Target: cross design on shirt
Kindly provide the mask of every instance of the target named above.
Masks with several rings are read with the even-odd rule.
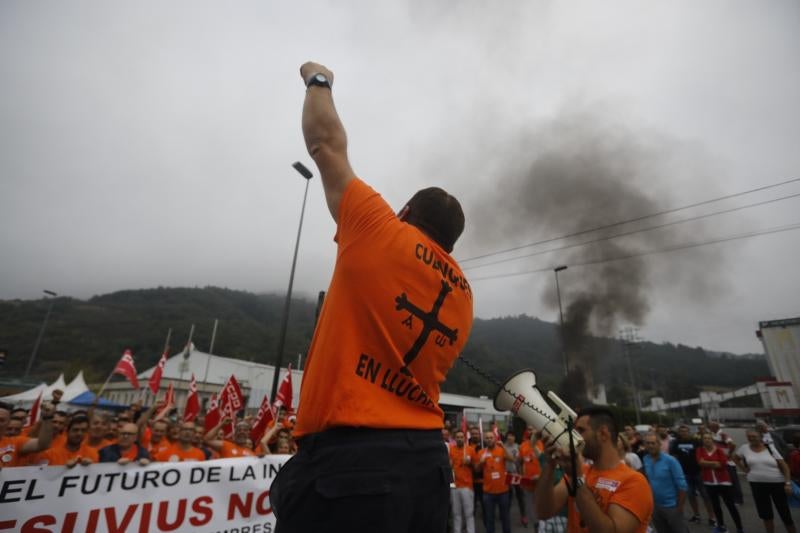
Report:
[[[423,329],[414,343],[404,356],[404,366],[399,370],[405,375],[412,376],[408,367],[415,359],[433,331],[439,332],[434,341],[439,347],[443,346],[448,339],[451,346],[457,339],[458,329],[452,329],[438,320],[438,314],[446,297],[453,289],[446,281],[441,280],[441,289],[430,311],[426,312],[409,301],[405,292],[395,298],[396,310],[407,311],[411,314],[402,322],[410,328],[412,318],[416,317],[423,322]]]

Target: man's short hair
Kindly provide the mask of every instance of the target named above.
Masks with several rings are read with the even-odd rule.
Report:
[[[82,423],[89,425],[89,420],[87,416],[83,415],[76,415],[71,418],[67,425],[67,431],[71,430],[72,427],[77,424]]]
[[[616,419],[612,411],[607,408],[600,406],[591,406],[582,408],[578,414],[577,413],[578,418],[585,416],[589,417],[591,429],[595,431],[600,428],[598,427],[605,426],[608,428],[612,442],[616,444],[618,433],[619,435]]]
[[[465,224],[465,218],[460,204],[457,199],[439,187],[431,187],[418,191],[407,203],[408,212],[405,221],[421,229],[448,252],[452,252],[455,243],[463,232]]]

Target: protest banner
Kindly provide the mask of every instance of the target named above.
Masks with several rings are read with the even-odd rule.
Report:
[[[0,477],[0,532],[41,533],[149,533],[190,531],[194,533],[272,533],[276,525],[269,498],[271,483],[289,456],[266,456],[195,462],[152,463],[144,467],[132,464],[120,465],[113,463],[78,466],[68,469],[62,466],[4,468]]]

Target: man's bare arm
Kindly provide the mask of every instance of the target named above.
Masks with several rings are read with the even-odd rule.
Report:
[[[41,423],[39,427],[38,433],[36,438],[32,438],[25,442],[20,449],[21,454],[26,454],[40,452],[48,449],[51,445],[53,431],[52,420],[55,408],[51,403],[47,402],[41,406]]]
[[[302,117],[302,128],[308,152],[314,160],[319,170],[326,196],[327,203],[334,220],[338,222],[339,206],[347,184],[355,177],[347,157],[347,140],[345,131],[334,106],[331,89],[319,86],[312,85],[307,88]],[[324,66],[308,61],[299,69],[304,83],[314,74],[321,73],[332,83],[334,74]]]

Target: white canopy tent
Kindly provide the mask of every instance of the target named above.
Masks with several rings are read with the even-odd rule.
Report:
[[[67,402],[89,390],[81,371],[67,386],[63,373],[51,384],[42,383],[28,390],[15,394],[0,398],[1,401],[17,406],[28,407],[34,403],[41,394],[44,401],[51,399],[53,390],[59,389],[63,391],[62,402]]]

